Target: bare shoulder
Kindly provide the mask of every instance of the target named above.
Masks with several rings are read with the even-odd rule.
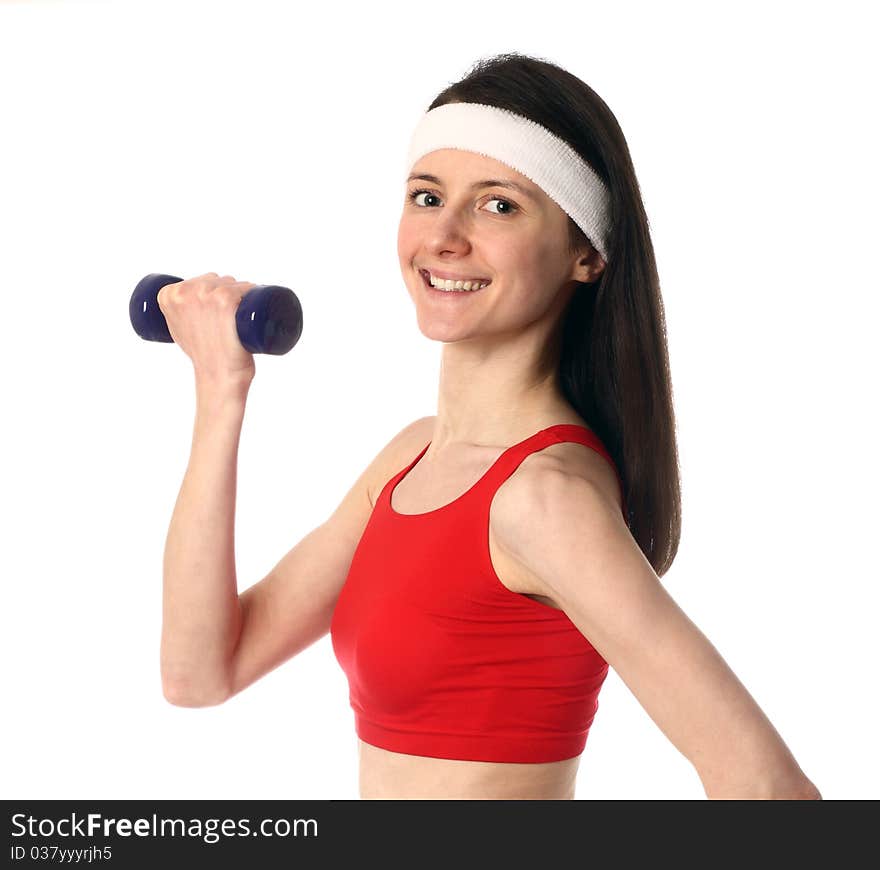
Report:
[[[383,449],[375,464],[375,473],[368,485],[368,496],[371,504],[375,505],[376,498],[390,478],[409,463],[432,438],[436,416],[427,416],[418,419],[407,425],[394,435]]]
[[[506,574],[500,579],[514,591],[529,593],[548,603],[555,600],[552,591],[539,575],[527,568],[529,542],[540,528],[542,537],[557,524],[554,515],[571,510],[572,494],[576,492],[575,502],[581,505],[590,504],[596,512],[596,521],[601,522],[600,515],[622,514],[621,494],[615,470],[601,454],[586,445],[575,442],[564,442],[551,445],[526,457],[511,476],[499,487],[493,500],[490,513],[490,538],[498,553],[498,567]],[[590,519],[580,512],[581,520],[589,523]]]
[[[578,478],[591,484],[622,512],[621,492],[616,472],[606,458],[590,446],[575,442],[563,442],[551,445],[526,457],[512,477],[515,481],[508,491],[508,500],[513,501],[529,492],[540,491],[557,476]]]

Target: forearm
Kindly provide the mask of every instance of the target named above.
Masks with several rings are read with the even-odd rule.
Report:
[[[231,655],[239,636],[241,616],[235,567],[234,530],[238,449],[248,387],[204,385],[197,382],[196,410],[190,458],[169,526],[163,561],[163,599],[161,653],[162,687],[168,700],[186,706],[201,706],[223,700]]]

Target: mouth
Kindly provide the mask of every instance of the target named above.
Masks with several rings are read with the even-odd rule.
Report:
[[[474,296],[484,291],[491,283],[478,290],[459,291],[453,290],[447,291],[438,289],[432,286],[429,279],[429,274],[426,270],[420,269],[419,270],[423,285],[432,297],[437,298],[442,297],[450,299],[460,299]]]

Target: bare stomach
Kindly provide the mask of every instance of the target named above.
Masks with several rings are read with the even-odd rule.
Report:
[[[411,755],[389,751],[359,740],[360,799],[374,799],[549,800],[573,799],[580,756],[549,763],[504,763],[467,761]]]

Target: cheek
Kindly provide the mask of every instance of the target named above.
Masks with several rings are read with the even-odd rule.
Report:
[[[401,259],[410,258],[413,254],[413,249],[417,242],[417,234],[411,222],[404,215],[399,222],[397,237],[397,244],[398,254]]]
[[[505,239],[502,244],[494,246],[486,245],[487,255],[493,263],[497,263],[498,270],[510,275],[514,278],[532,281],[535,275],[540,273],[543,254],[532,241],[522,240]]]
[[[523,261],[507,281],[502,278],[503,291],[501,304],[529,320],[541,316],[552,304],[558,290],[554,283],[553,277],[549,275],[533,261]]]

